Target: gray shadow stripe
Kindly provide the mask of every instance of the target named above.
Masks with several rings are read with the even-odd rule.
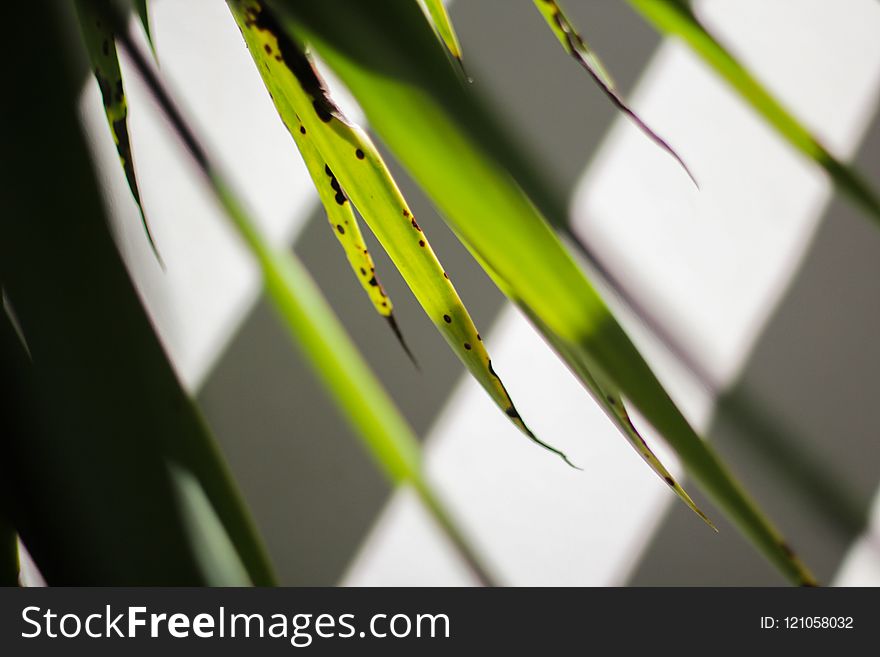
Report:
[[[261,529],[283,585],[328,585],[337,582],[387,498],[390,491],[276,321],[265,299],[260,300],[207,378],[198,398]],[[452,17],[458,27],[475,90],[489,95],[536,155],[571,190],[616,113],[583,71],[563,52],[533,6],[501,0],[453,3]],[[415,430],[424,436],[464,370],[417,304],[375,240],[366,235],[381,279],[393,301],[398,322],[423,369],[416,373],[383,319],[377,317],[353,276],[321,210],[316,210],[295,246],[341,320]],[[392,170],[427,235],[479,327],[489,327],[505,301],[411,181],[389,157]],[[571,12],[611,67],[623,89],[630,87],[658,44],[658,38],[626,7],[616,3],[572,3]]]
[[[719,401],[709,434],[715,445],[821,580],[828,583],[860,529],[880,478],[880,383],[880,350],[875,347],[880,328],[880,229],[838,193],[832,200],[800,269],[754,347],[738,381]],[[708,532],[679,504],[672,507],[629,582],[635,585],[764,585],[785,583],[728,524],[721,522],[718,536]],[[773,413],[767,418],[795,439],[798,459],[778,458],[779,447],[770,436],[744,430],[732,417],[739,405],[757,402]],[[880,122],[875,121],[856,158],[860,169],[875,185],[880,179]],[[813,466],[840,483],[845,499],[835,502],[822,490]],[[813,493],[805,495],[801,485],[812,487]]]

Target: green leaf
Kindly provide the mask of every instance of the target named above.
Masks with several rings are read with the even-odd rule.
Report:
[[[436,203],[449,223],[503,291],[531,316],[540,319],[538,326],[576,374],[585,370],[604,386],[614,386],[658,431],[678,454],[690,475],[781,573],[798,585],[814,583],[812,575],[794,555],[777,530],[688,423],[585,276],[538,211],[538,207],[559,226],[567,224],[564,200],[542,181],[490,113],[459,83],[418,7],[404,0],[365,4],[354,0],[327,0],[317,3],[270,0],[269,5],[286,16],[285,27],[316,50],[353,92],[376,131]]]
[[[600,383],[576,353],[568,353],[568,349],[563,341],[557,339],[552,331],[543,326],[540,319],[530,312],[528,308],[523,308],[531,321],[545,336],[559,355],[567,354],[564,358],[591,395],[628,442],[666,485],[670,487],[683,502],[712,529],[717,531],[716,526],[699,507],[656,456],[630,418],[620,391],[613,383],[608,382]]]
[[[430,21],[438,37],[442,41],[450,55],[462,66],[462,49],[443,0],[418,0]]]
[[[171,462],[197,481],[255,584],[268,585],[274,581],[268,559],[223,461],[195,405],[180,386],[111,237],[88,150],[78,124],[76,104],[86,72],[72,79],[70,43],[77,43],[71,4],[36,0],[18,7],[15,16],[26,25],[39,26],[41,48],[33,48],[33,32],[13,29],[1,43],[0,73],[19,95],[0,106],[4,157],[0,159],[0,185],[5,209],[0,219],[0,280],[27,345],[27,351],[4,311],[0,313],[0,412],[4,425],[0,466],[0,495],[15,527],[49,584],[204,585],[203,563],[223,557],[193,544],[168,477]],[[28,66],[22,66],[20,54],[30,52]],[[38,97],[52,102],[27,102]]]
[[[155,44],[153,38],[149,11],[148,6],[148,0],[133,0],[135,10],[142,24],[146,36],[154,56],[156,55]]]
[[[297,122],[288,126],[305,163],[326,212],[331,229],[344,251],[353,272],[379,315],[385,317],[405,352],[417,367],[417,361],[405,341],[393,313],[393,304],[379,280],[372,257],[369,252],[352,206],[326,161],[312,143],[304,126],[287,105],[281,115]],[[276,104],[285,103],[283,95],[274,96]]]
[[[231,223],[256,259],[262,273],[266,290],[281,320],[340,410],[375,460],[392,482],[411,485],[427,509],[480,581],[489,585],[491,579],[423,474],[419,445],[411,429],[359,353],[300,261],[289,251],[275,248],[266,241],[222,174],[210,159],[190,126],[177,109],[167,89],[144,55],[124,31],[118,37],[136,67]],[[113,16],[116,25],[123,19],[119,16]]]
[[[684,161],[672,147],[640,118],[624,99],[618,89],[615,82],[595,52],[591,49],[566,16],[561,7],[555,0],[534,0],[535,5],[546,21],[566,52],[585,69],[614,105],[634,122],[639,129],[676,160],[696,185],[696,180]]]
[[[773,127],[790,145],[824,169],[836,185],[867,212],[873,221],[880,223],[880,200],[876,193],[854,168],[840,161],[833,155],[722,45],[707,30],[699,21],[687,0],[629,0],[630,4],[660,31],[680,39],[685,43],[735,89],[746,102]]]
[[[497,405],[530,440],[558,455],[572,466],[563,453],[537,438],[520,417],[503,383],[496,373],[476,327],[374,144],[363,130],[346,119],[331,98],[311,62],[299,46],[281,31],[274,18],[258,0],[229,0],[229,5],[278,109],[293,135],[298,134],[300,124],[327,164],[327,171],[337,203],[348,206],[350,197],[400,272],[422,307],[456,354]],[[319,184],[319,192],[328,185],[325,181]]]
[[[251,586],[252,581],[233,544],[221,520],[217,515],[198,480],[186,469],[170,462],[169,474],[182,519],[182,523],[195,552],[204,556],[198,563],[204,579],[209,586]]]
[[[266,43],[255,45],[254,58],[258,68],[270,89],[274,89],[270,94],[298,148],[327,215],[332,232],[343,249],[353,272],[378,314],[386,319],[404,350],[418,368],[417,362],[405,341],[393,313],[393,304],[379,280],[372,257],[369,252],[352,206],[326,162],[308,135],[305,127],[287,101],[282,89],[277,88],[270,73],[280,55],[265,50]]]
[[[151,247],[160,263],[162,262],[146,218],[140,195],[133,159],[128,128],[128,112],[127,103],[114,35],[110,27],[92,11],[88,0],[77,0],[75,4],[83,38],[96,81],[99,87],[109,128],[131,193],[137,205],[145,231]]]
[[[7,440],[22,440],[22,432],[11,409],[14,399],[10,381],[3,380],[29,359],[6,311],[2,291],[0,284],[0,385],[6,384],[4,394],[0,396],[0,449],[4,449],[4,458],[8,460],[9,456],[5,449]],[[18,535],[12,521],[12,506],[10,502],[13,498],[11,487],[0,479],[0,587],[13,587],[19,585],[20,561],[18,546]]]

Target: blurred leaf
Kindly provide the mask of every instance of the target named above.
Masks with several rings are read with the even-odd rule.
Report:
[[[15,428],[1,436],[0,483],[3,505],[49,584],[135,585],[142,584],[204,584],[203,561],[223,558],[192,544],[169,478],[170,462],[196,480],[231,538],[254,583],[265,585],[274,582],[268,560],[225,466],[199,414],[177,380],[110,235],[88,151],[77,121],[76,102],[86,75],[71,5],[53,0],[35,0],[16,8],[17,20],[40,27],[40,48],[34,48],[30,30],[12,30],[2,42],[2,76],[18,94],[0,107],[0,187],[5,205],[0,221],[0,278],[31,353],[32,362],[4,313],[0,313],[1,396],[3,424]],[[27,66],[22,65],[21,52],[30,52]]]
[[[344,250],[352,270],[379,315],[386,318],[391,328],[404,350],[417,367],[417,362],[405,341],[393,313],[393,305],[380,282],[375,270],[375,264],[368,250],[357,219],[350,202],[324,159],[311,142],[304,126],[298,121],[293,125],[289,125],[290,131],[302,156],[325,210],[332,231]],[[282,114],[295,119],[295,113],[288,108]],[[276,98],[276,103],[284,102],[283,98]]]
[[[597,55],[588,45],[574,27],[555,0],[534,0],[534,3],[567,53],[575,59],[589,74],[615,106],[626,115],[650,138],[677,161],[696,185],[696,180],[684,161],[672,147],[640,118],[623,98],[618,90],[615,82]]]
[[[172,485],[179,506],[184,528],[196,553],[203,555],[198,564],[208,586],[248,586],[252,585],[249,575],[221,521],[198,481],[188,470],[171,463],[168,468]]]
[[[778,570],[796,584],[814,583],[812,576],[706,443],[696,434],[584,275],[536,209],[536,205],[561,226],[567,224],[564,201],[540,179],[517,146],[503,132],[499,122],[459,83],[418,7],[405,0],[364,3],[353,0],[326,0],[316,3],[270,0],[267,4],[289,18],[284,26],[317,50],[359,100],[372,126],[436,203],[457,234],[503,290],[532,317],[540,319],[539,327],[576,374],[586,371],[604,387],[620,391],[667,440],[696,481]],[[527,198],[512,180],[519,181],[532,198]]]
[[[778,134],[792,146],[825,170],[837,186],[866,211],[874,221],[880,223],[880,201],[875,192],[856,170],[833,156],[739,61],[705,29],[694,13],[688,0],[629,0],[630,4],[659,30],[682,40],[737,91],[746,102],[777,130]]]
[[[0,396],[0,447],[4,452],[4,459],[9,457],[5,449],[9,440],[22,440],[21,432],[12,409],[16,400],[11,383],[7,378],[20,366],[27,363],[28,359],[26,352],[5,310],[2,295],[2,285],[0,285],[0,385],[4,391]],[[5,587],[19,586],[20,560],[17,533],[11,519],[10,501],[13,499],[10,491],[5,490],[4,484],[0,483],[0,586]]]
[[[229,0],[229,5],[280,113],[293,134],[297,134],[301,125],[328,165],[326,172],[330,180],[319,183],[319,191],[330,183],[337,196],[335,202],[347,206],[350,197],[402,275],[428,316],[460,359],[497,405],[529,439],[558,455],[571,465],[563,453],[538,439],[522,420],[501,380],[496,373],[474,323],[373,143],[362,129],[348,121],[330,97],[313,64],[301,48],[281,31],[274,18],[258,0]]]
[[[610,383],[600,384],[576,354],[565,355],[568,349],[563,341],[557,339],[528,308],[523,308],[531,321],[543,333],[550,344],[566,361],[596,402],[640,456],[676,495],[713,530],[717,531],[716,526],[696,504],[690,496],[675,479],[653,452],[639,431],[632,422],[619,389]]]
[[[419,445],[411,429],[357,350],[304,267],[291,252],[271,246],[260,234],[254,222],[202,146],[194,131],[177,108],[163,82],[127,32],[120,32],[119,38],[146,84],[233,226],[244,241],[260,267],[268,295],[291,337],[311,365],[333,400],[375,460],[392,482],[412,485],[423,503],[478,579],[486,585],[491,582],[488,574],[424,476]],[[118,15],[108,14],[117,25],[124,19]]]
[[[152,32],[150,16],[148,5],[148,0],[133,0],[133,4],[144,29],[148,41],[155,57],[156,52]]]
[[[122,76],[113,33],[107,25],[90,9],[88,0],[76,0],[75,4],[80,27],[95,77],[99,87],[109,128],[130,190],[139,210],[143,226],[152,249],[161,264],[161,259],[147,221],[141,200],[133,160],[127,122],[128,111]]]

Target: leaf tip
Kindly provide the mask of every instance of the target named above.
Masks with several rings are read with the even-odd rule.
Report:
[[[400,345],[407,355],[417,371],[422,372],[421,367],[418,361],[409,347],[403,336],[402,332],[393,314],[394,313],[389,313],[386,318]]]

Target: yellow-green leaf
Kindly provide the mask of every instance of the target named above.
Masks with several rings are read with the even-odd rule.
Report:
[[[325,210],[330,227],[344,251],[353,272],[379,315],[386,318],[405,351],[416,364],[415,359],[404,340],[393,314],[393,305],[380,282],[375,270],[375,265],[368,249],[352,206],[326,161],[312,142],[306,128],[287,100],[283,87],[278,84],[272,72],[281,60],[281,55],[271,39],[265,39],[259,44],[254,44],[252,51],[254,60],[284,123],[295,142]]]
[[[146,235],[157,258],[161,261],[155,242],[147,222],[140,196],[133,160],[127,120],[128,111],[122,76],[116,48],[115,36],[111,28],[90,7],[90,3],[77,0],[76,5],[81,30],[96,81],[99,87],[107,120],[129,188],[138,208]]]
[[[450,54],[461,66],[462,62],[462,52],[460,44],[443,0],[419,0],[420,3],[430,20],[438,36],[442,41]]]
[[[288,126],[306,165],[326,212],[331,229],[344,251],[352,270],[376,311],[386,319],[405,352],[417,366],[417,361],[405,341],[393,313],[393,305],[377,276],[374,262],[365,242],[356,216],[348,199],[332,171],[310,140],[305,127],[288,107],[282,114],[283,119],[286,115],[285,123],[292,118],[296,119],[296,125]],[[278,97],[277,103],[284,103],[283,97]]]
[[[259,0],[229,0],[230,7],[281,114],[294,112],[296,118],[288,117],[288,122],[300,121],[332,173],[341,184],[339,191],[342,204],[354,203],[429,317],[457,355],[498,406],[527,437],[570,463],[563,453],[537,438],[521,418],[500,378],[495,371],[476,327],[374,144],[362,129],[348,121],[329,94],[308,56],[278,25],[275,19]]]

